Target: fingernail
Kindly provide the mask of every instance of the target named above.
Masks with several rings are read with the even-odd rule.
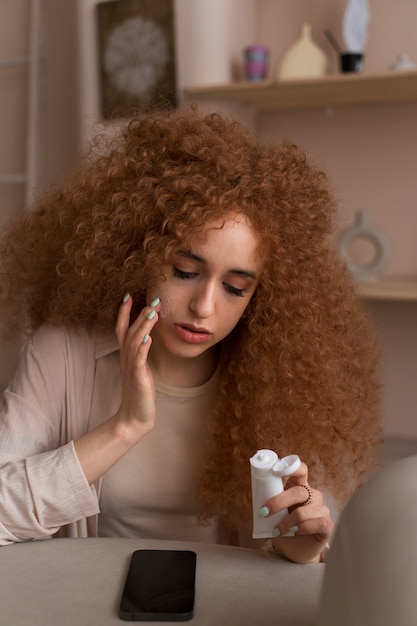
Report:
[[[279,529],[278,528],[274,528],[272,532],[273,537],[279,537],[280,535],[281,534]]]
[[[143,342],[145,345],[148,341],[149,339],[149,335],[150,334],[146,333],[143,338]]]
[[[158,305],[160,303],[160,299],[161,298],[157,297],[150,303],[150,306],[154,307]]]
[[[130,295],[128,291],[123,297],[122,301],[124,302],[122,303],[126,303],[129,299]]]
[[[269,510],[268,507],[264,506],[258,510],[258,515],[263,518],[267,516],[269,514]]]
[[[299,529],[297,525],[291,527],[289,532],[293,534],[296,534],[297,533]]]
[[[156,313],[155,310],[153,310],[147,315],[147,319],[150,320],[151,320],[155,317]]]

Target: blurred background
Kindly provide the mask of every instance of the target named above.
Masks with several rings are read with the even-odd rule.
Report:
[[[220,96],[206,106],[228,109],[248,123],[262,139],[277,141],[289,139],[299,144],[330,176],[339,205],[338,227],[340,232],[351,224],[358,210],[366,210],[373,226],[382,232],[389,244],[389,254],[380,279],[405,280],[411,287],[404,297],[389,293],[384,296],[364,298],[365,306],[371,311],[379,332],[384,368],[383,418],[386,436],[413,444],[417,437],[417,294],[417,184],[416,165],[417,137],[417,97],[407,97],[395,104],[377,103],[366,105],[278,110],[244,106],[239,101],[227,102]],[[129,0],[114,0],[99,3],[94,0],[0,0],[0,223],[30,208],[34,198],[50,183],[59,179],[72,164],[97,125],[110,132],[117,122],[103,119],[101,98],[103,74],[103,42],[99,40],[98,4],[119,4],[124,11]],[[250,44],[262,44],[270,49],[268,81],[275,81],[284,54],[300,35],[301,24],[309,23],[314,41],[327,57],[329,76],[338,75],[338,56],[325,33],[329,30],[343,47],[342,23],[347,2],[341,0],[172,0],[172,32],[171,65],[174,71],[177,103],[185,101],[183,88],[240,81],[245,78],[243,49]],[[417,3],[412,0],[369,0],[370,19],[361,77],[393,74],[392,66],[399,54],[407,54],[410,60],[417,63]],[[0,389],[6,385],[16,366],[19,348],[18,341],[0,344]],[[128,10],[154,10],[159,2],[131,1]],[[417,71],[410,71],[417,86]]]

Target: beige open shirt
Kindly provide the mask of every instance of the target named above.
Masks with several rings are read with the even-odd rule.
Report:
[[[154,428],[139,445],[135,446],[92,487],[88,485],[72,442],[114,414],[120,404],[119,350],[114,334],[104,337],[80,330],[46,327],[41,329],[28,341],[15,377],[5,392],[0,417],[0,544],[48,537],[60,530],[60,536],[107,536],[156,538],[239,544],[258,548],[262,542],[251,539],[249,529],[239,531],[239,537],[229,528],[215,520],[210,524],[200,524],[197,519],[195,494],[201,470],[209,420],[217,400],[218,372],[208,381],[195,388],[175,388],[155,379],[157,420]]]
[[[117,408],[120,399],[118,370],[119,364],[119,352],[115,335],[100,337],[83,330],[69,332],[64,328],[42,327],[27,343],[14,378],[4,393],[0,416],[0,545],[32,538],[43,538],[51,535],[62,526],[66,525],[65,534],[72,537],[95,535],[99,508],[97,491],[98,485],[90,486],[85,478],[72,442],[111,416]]]

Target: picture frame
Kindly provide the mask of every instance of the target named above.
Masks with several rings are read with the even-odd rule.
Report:
[[[101,2],[96,5],[96,12],[99,53],[99,77],[101,108],[102,117],[106,119],[112,118],[129,117],[138,112],[159,109],[174,109],[177,104],[174,7],[172,0],[112,0],[107,2]]]

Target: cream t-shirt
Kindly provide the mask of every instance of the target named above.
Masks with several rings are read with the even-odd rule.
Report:
[[[155,538],[218,543],[220,538],[218,524],[200,525],[196,518],[196,503],[195,498],[198,479],[202,466],[210,416],[214,409],[219,376],[215,374],[206,384],[192,388],[176,388],[156,380],[156,422],[152,431],[147,435],[103,476],[99,497],[100,511],[98,522],[98,536]]]

